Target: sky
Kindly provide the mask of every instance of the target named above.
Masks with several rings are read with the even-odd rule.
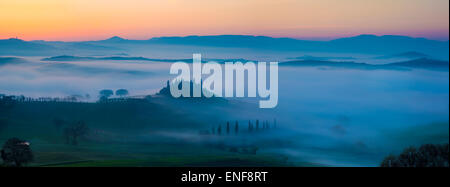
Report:
[[[130,39],[145,39],[161,36],[212,35],[230,34],[261,35],[276,37],[285,37],[322,40],[365,34],[388,35],[402,35],[440,40],[449,40],[449,0],[125,0],[0,0],[0,39],[15,37],[27,40],[50,40],[73,41],[104,39],[114,36],[118,36]]]

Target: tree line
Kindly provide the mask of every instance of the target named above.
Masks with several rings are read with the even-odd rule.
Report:
[[[384,158],[384,159],[381,163],[380,167],[445,167],[449,168],[449,143],[441,145],[431,144],[427,144],[423,145],[418,148],[413,147],[409,147],[403,150],[403,152],[398,155],[390,155]]]
[[[213,126],[210,131],[204,131],[203,135],[204,134],[219,135],[225,135],[238,134],[241,132],[253,133],[266,131],[270,129],[276,128],[277,124],[277,123],[276,119],[274,119],[272,124],[270,124],[268,120],[262,121],[261,124],[259,120],[255,120],[254,124],[250,119],[248,122],[247,129],[243,128],[241,124],[240,126],[238,121],[235,121],[234,125],[232,124],[228,121],[226,123],[223,127],[219,124],[218,126]]]
[[[54,118],[53,123],[56,129],[60,131],[62,127],[62,133],[66,144],[73,145],[78,145],[79,139],[87,136],[90,130],[89,128],[83,120],[74,121],[72,122],[68,122],[64,120],[59,118]]]
[[[0,94],[0,102],[6,102],[10,101],[21,102],[78,102],[88,100],[92,97],[88,94],[82,95],[78,95],[76,94],[68,96],[62,97],[41,97],[35,98],[31,97],[27,97],[23,95],[18,96],[14,95],[12,95]],[[104,89],[100,91],[99,92],[99,96],[98,96],[100,101],[105,100],[107,100],[114,95],[120,98],[123,98],[129,95],[129,91],[125,89],[119,89],[114,92],[113,90],[108,89]]]

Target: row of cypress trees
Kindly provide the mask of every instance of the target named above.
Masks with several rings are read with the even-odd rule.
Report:
[[[237,121],[235,122],[234,127],[227,120],[226,124],[223,130],[221,124],[216,127],[212,127],[211,132],[211,134],[216,135],[222,135],[239,134],[240,128],[239,122]],[[251,133],[253,132],[257,132],[267,130],[272,128],[276,128],[276,120],[275,118],[272,124],[271,124],[266,120],[264,121],[260,124],[259,120],[256,120],[254,126],[252,122],[249,119],[248,123],[247,132]]]

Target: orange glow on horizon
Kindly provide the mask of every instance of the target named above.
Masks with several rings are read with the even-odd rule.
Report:
[[[229,0],[225,1],[211,0],[192,0],[188,1],[176,0],[135,0],[119,1],[97,0],[0,0],[0,38],[18,37],[27,40],[59,40],[70,41],[104,39],[115,35],[130,39],[146,39],[159,36],[212,35],[227,34],[241,34],[301,38],[328,38],[348,36],[363,34],[375,34],[379,35],[390,34],[448,40],[449,26],[449,0],[339,0],[280,0],[276,1],[268,0]]]

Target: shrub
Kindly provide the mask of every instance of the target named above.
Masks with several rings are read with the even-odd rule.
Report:
[[[417,149],[413,147],[406,148],[399,156],[391,155],[385,157],[380,166],[383,167],[449,167],[449,144],[440,145],[426,144]]]

